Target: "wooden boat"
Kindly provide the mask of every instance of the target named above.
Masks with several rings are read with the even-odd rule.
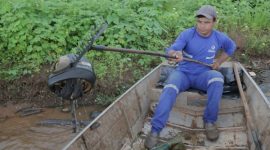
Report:
[[[65,145],[63,149],[100,150],[128,150],[126,149],[139,150],[144,149],[143,143],[145,135],[150,129],[150,122],[151,118],[150,107],[152,103],[157,101],[162,90],[155,87],[159,79],[161,71],[169,65],[161,64],[135,84],[108,107],[91,123],[82,130],[75,138]],[[181,135],[181,142],[185,145],[185,149],[203,150],[214,149],[235,149],[239,150],[248,149],[252,150],[255,149],[255,145],[250,128],[246,120],[245,111],[243,104],[239,95],[235,97],[227,97],[223,96],[221,102],[218,120],[217,122],[220,133],[219,139],[214,142],[208,141],[205,137],[202,119],[203,111],[205,107],[206,96],[193,92],[182,92],[177,98],[177,101],[171,113],[166,127],[162,130],[160,140],[161,143],[172,139],[176,136]],[[264,150],[270,149],[270,103],[257,85],[242,65],[238,63],[237,68],[242,71],[242,83],[246,85],[245,93],[253,122],[262,148]],[[221,67],[232,67],[232,62],[226,62]]]

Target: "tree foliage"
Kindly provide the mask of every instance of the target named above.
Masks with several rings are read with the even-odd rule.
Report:
[[[165,47],[169,46],[178,34],[185,29],[194,25],[194,15],[196,10],[203,4],[211,4],[217,7],[219,21],[217,28],[229,34],[236,31],[243,35],[246,42],[242,47],[245,53],[255,55],[261,54],[265,55],[269,55],[270,39],[268,34],[269,30],[270,16],[270,2],[266,0],[200,0],[187,1],[183,0],[109,0],[17,0],[0,0],[0,64],[0,75],[2,79],[13,79],[25,74],[30,74],[39,70],[43,64],[52,63],[60,56],[69,53],[75,53],[77,48],[81,48],[89,39],[90,35],[94,34],[95,29],[99,26],[106,20],[110,24],[105,33],[96,43],[97,44],[115,47],[120,47],[150,50],[162,52]],[[107,80],[112,80],[117,76],[119,76],[129,68],[134,68],[134,74],[138,74],[141,68],[150,68],[151,65],[161,61],[161,58],[129,54],[90,51],[87,56],[94,65],[97,74],[99,78],[110,78]]]

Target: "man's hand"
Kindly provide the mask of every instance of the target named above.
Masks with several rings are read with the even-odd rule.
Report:
[[[176,58],[169,58],[169,61],[175,62],[179,62],[183,60],[183,56],[182,51],[178,51],[173,50],[169,51],[169,54],[168,52],[169,56],[172,56]]]
[[[226,61],[229,57],[227,53],[223,52],[222,52],[221,56],[217,59],[216,60],[212,65],[212,69],[217,70],[218,70],[221,64]]]
[[[217,61],[215,61],[212,65],[212,69],[214,70],[218,70],[220,66],[220,63]]]

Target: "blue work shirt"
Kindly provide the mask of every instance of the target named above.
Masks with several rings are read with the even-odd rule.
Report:
[[[220,50],[224,50],[224,52],[230,56],[235,52],[236,46],[233,40],[223,33],[216,30],[213,30],[211,33],[208,37],[204,37],[199,34],[196,30],[196,26],[191,28],[187,29],[180,33],[180,34],[175,41],[170,47],[166,49],[166,54],[170,50],[182,51],[183,53],[183,57],[191,58],[205,63],[212,64],[213,64],[215,58],[218,51]],[[192,62],[186,61],[180,61],[177,68],[184,72],[192,74],[199,74],[205,71],[211,70],[211,68],[203,65]]]

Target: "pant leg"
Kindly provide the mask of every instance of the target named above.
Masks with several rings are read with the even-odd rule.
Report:
[[[156,132],[159,133],[164,127],[169,117],[170,112],[176,100],[177,95],[181,92],[184,91],[189,88],[190,84],[189,80],[186,75],[182,72],[178,70],[175,70],[170,74],[168,78],[167,83],[164,87],[159,99],[159,103],[156,108],[154,115],[151,122],[152,128],[152,132]]]
[[[212,123],[217,121],[217,118],[219,109],[220,101],[222,97],[223,89],[224,79],[223,75],[219,72],[214,70],[210,70],[203,73],[196,77],[192,85],[193,86],[201,90],[207,91],[208,101],[207,100],[207,105],[205,109],[203,118],[204,122],[208,122]]]

